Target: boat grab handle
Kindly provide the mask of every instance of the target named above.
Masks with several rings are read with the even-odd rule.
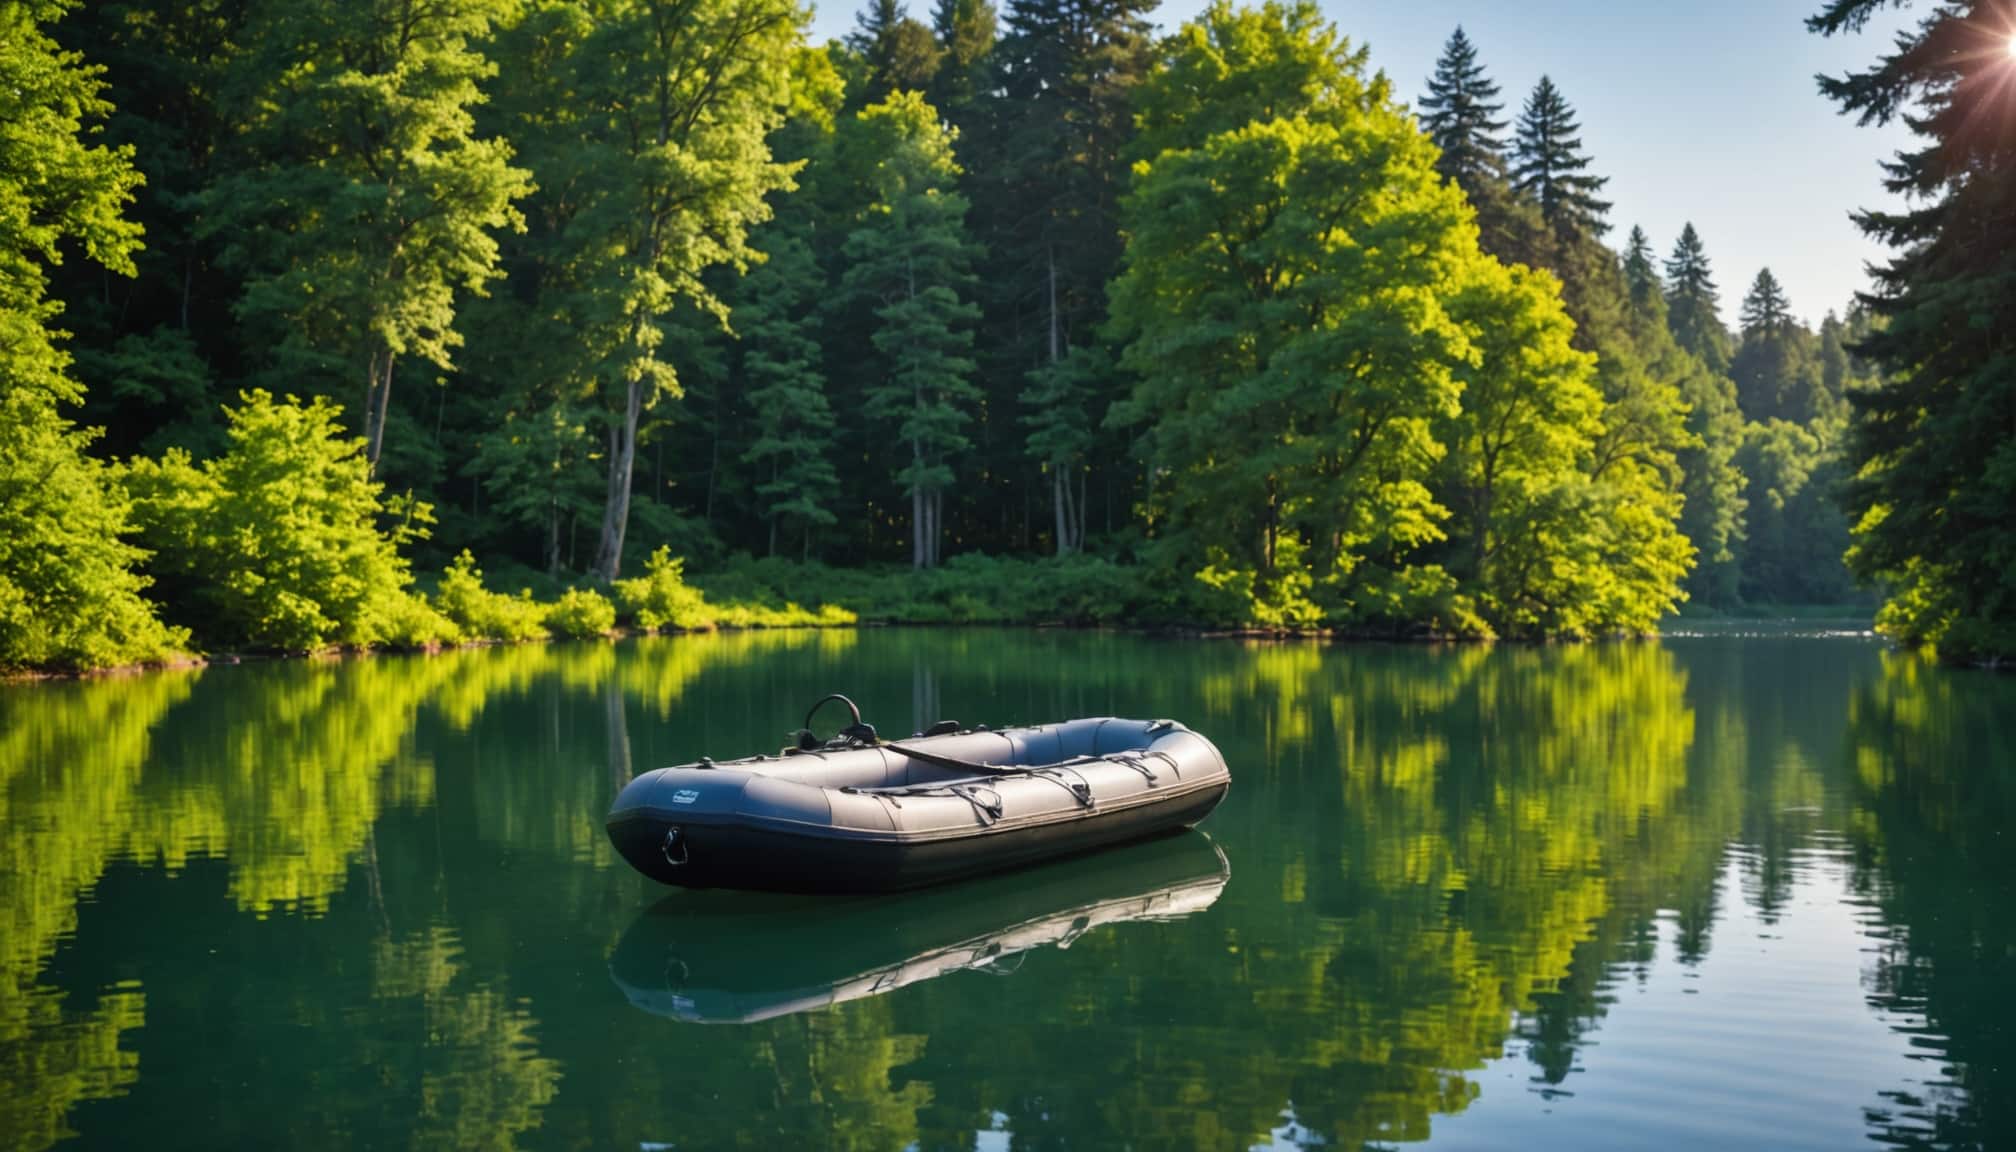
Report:
[[[683,837],[681,828],[675,826],[668,828],[661,846],[661,853],[669,866],[680,867],[689,862],[690,854],[688,845]]]

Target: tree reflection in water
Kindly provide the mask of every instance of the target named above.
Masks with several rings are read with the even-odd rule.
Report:
[[[166,1126],[256,1146],[584,1146],[973,1148],[977,1131],[1013,1131],[1015,1147],[1241,1147],[1285,1133],[1338,1146],[1418,1140],[1480,1098],[1479,1072],[1512,1053],[1544,1092],[1573,1091],[1579,1058],[1627,982],[1647,979],[1664,944],[1682,966],[1713,956],[1720,900],[1739,899],[1766,924],[1786,914],[1817,847],[1846,854],[1883,937],[1867,968],[1868,999],[1953,1070],[1932,1088],[1864,1102],[1874,1137],[1937,1147],[2014,1140],[2009,1083],[2013,891],[2010,683],[1944,672],[1862,643],[1763,639],[1494,649],[1251,644],[1040,632],[742,633],[235,668],[0,689],[0,904],[0,1125],[21,1147],[152,1142]],[[1105,713],[1179,716],[1214,737],[1234,767],[1234,794],[1206,827],[1232,864],[1221,895],[1179,918],[1135,917],[1051,934],[1031,928],[1154,879],[1153,847],[925,895],[857,918],[763,901],[668,904],[613,857],[600,826],[609,798],[634,769],[779,745],[804,701],[844,686],[887,732],[948,716],[993,724]],[[831,1007],[705,1028],[636,1011],[608,979],[621,940],[680,919],[780,955],[730,965],[743,993],[883,971],[935,973]],[[1022,927],[1042,939],[1011,965],[940,965],[945,949]]]

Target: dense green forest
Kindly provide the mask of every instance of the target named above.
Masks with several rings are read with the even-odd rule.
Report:
[[[786,0],[379,0],[331,6],[264,0],[0,1],[0,668],[76,668],[158,660],[184,650],[404,646],[641,628],[887,619],[1118,622],[1333,629],[1359,635],[1578,636],[1647,631],[1678,607],[1841,602],[1857,596],[1847,563],[1894,594],[1884,620],[1905,637],[2010,651],[2008,323],[1960,354],[1935,329],[1972,308],[1943,278],[2002,274],[2007,245],[1977,245],[1956,272],[1938,211],[1868,221],[1907,250],[1871,299],[1806,326],[1767,268],[1752,279],[1729,331],[1705,242],[1690,225],[1663,254],[1639,228],[1618,233],[1567,94],[1545,77],[1514,113],[1460,28],[1412,105],[1312,3],[1218,4],[1164,36],[1137,0],[941,0],[927,18],[875,0],[843,43],[807,44],[807,12]],[[1826,82],[1851,110],[1887,118],[1921,87],[1944,109],[1925,157],[1897,179],[2007,207],[2010,117],[1971,185],[1943,142],[1967,123],[1968,87],[1907,47],[1869,76]],[[1814,21],[1820,32],[1856,26],[1873,6],[1840,0]],[[1971,442],[1947,452],[1925,421]]]

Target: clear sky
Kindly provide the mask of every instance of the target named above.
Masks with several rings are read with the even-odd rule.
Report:
[[[1865,264],[1883,257],[1848,218],[1854,208],[1889,205],[1877,163],[1909,139],[1902,127],[1859,128],[1819,95],[1812,76],[1865,66],[1911,14],[1888,13],[1862,34],[1823,40],[1802,27],[1821,0],[1320,0],[1325,11],[1394,82],[1397,94],[1411,104],[1419,97],[1445,40],[1458,23],[1465,27],[1490,75],[1500,84],[1510,119],[1541,74],[1550,74],[1580,115],[1584,142],[1597,172],[1608,177],[1617,245],[1634,223],[1644,227],[1663,258],[1684,222],[1692,220],[1704,238],[1721,289],[1724,317],[1733,323],[1738,302],[1759,268],[1769,265],[1785,287],[1796,313],[1813,323],[1866,284]],[[842,34],[853,22],[854,0],[823,0],[814,33],[822,37]],[[1167,0],[1157,18],[1170,28],[1202,8],[1204,0]],[[932,0],[910,0],[914,16],[928,18]]]

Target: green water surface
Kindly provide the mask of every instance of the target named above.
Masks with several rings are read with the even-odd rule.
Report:
[[[1766,631],[1575,647],[1378,647],[988,631],[753,633],[207,669],[0,688],[0,1148],[922,1149],[1609,1148],[2016,1148],[2016,679],[1939,670],[1866,637]],[[775,749],[809,700],[849,690],[887,733],[944,717],[999,725],[1098,714],[1180,718],[1219,743],[1235,775],[1231,797],[1198,833],[951,888],[880,899],[816,900],[656,889],[614,857],[600,828],[610,797],[634,773],[681,760]]]

